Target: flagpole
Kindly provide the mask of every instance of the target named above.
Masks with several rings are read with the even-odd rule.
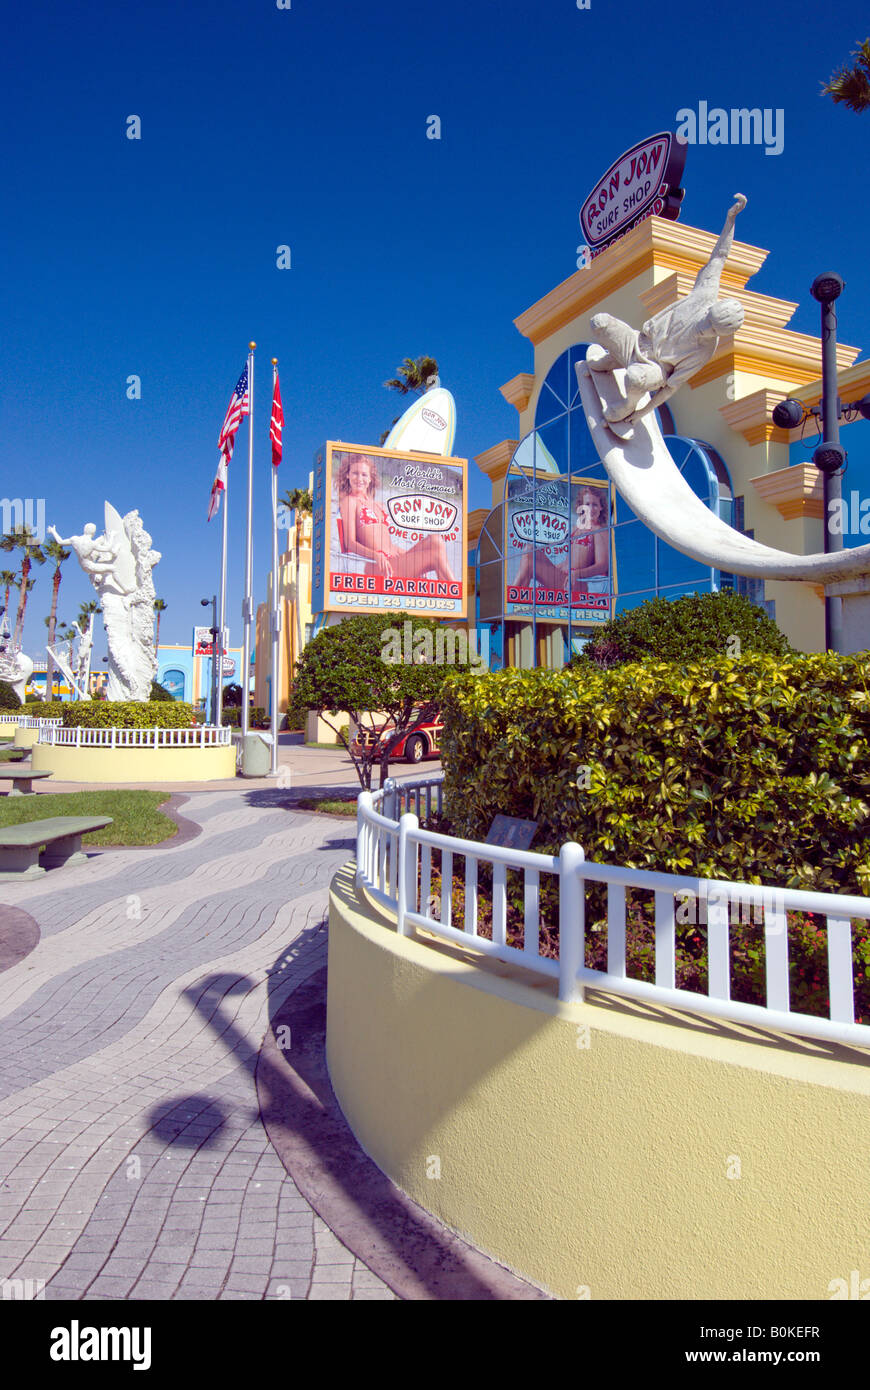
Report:
[[[227,512],[228,508],[228,469],[227,478],[223,491],[222,546],[220,575],[219,638],[213,634],[212,653],[212,677],[214,697],[213,701],[214,719],[217,727],[221,727],[222,715],[223,665],[226,613],[227,548],[228,528]],[[219,664],[215,673],[215,661]]]
[[[243,741],[249,732],[249,690],[251,643],[251,630],[253,614],[253,539],[252,534],[253,512],[253,443],[254,435],[253,420],[254,398],[254,358],[255,342],[250,342],[248,362],[249,404],[249,450],[245,581],[245,595],[243,605],[244,641],[243,646],[242,711],[241,728]]]
[[[277,478],[278,468],[273,464],[271,469],[272,477],[272,582],[270,623],[271,629],[271,686],[270,717],[272,737],[271,762],[271,775],[278,775],[279,669],[280,661],[279,644],[280,640],[278,586],[278,489]],[[273,403],[277,374],[277,359],[272,359],[273,371]]]

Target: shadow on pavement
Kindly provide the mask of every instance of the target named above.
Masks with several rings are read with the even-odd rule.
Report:
[[[151,1129],[166,1144],[192,1149],[207,1148],[216,1142],[224,1126],[226,1117],[221,1107],[208,1097],[201,1095],[192,1095],[154,1108],[150,1115]]]
[[[249,1071],[256,1087],[260,1118],[279,1157],[304,1197],[343,1243],[402,1298],[430,1300],[539,1300],[547,1297],[453,1235],[398,1190],[359,1147],[342,1114],[329,1081],[325,1060],[326,967],[293,990],[294,979],[323,943],[322,923],[302,931],[269,972],[270,1027],[259,1054],[233,1021],[232,997],[257,989],[256,981],[244,975],[218,974],[206,977],[183,993],[226,1048]],[[168,1144],[210,1144],[225,1122],[221,1108],[211,1097],[192,1095],[152,1111],[152,1126]]]
[[[281,970],[272,976],[276,1005],[261,1053],[256,1078],[262,1119],[273,1144],[300,1191],[342,1242],[404,1300],[489,1301],[540,1300],[548,1297],[461,1240],[403,1194],[360,1148],[341,1111],[329,1080],[326,1062],[326,968],[288,995],[281,990]]]

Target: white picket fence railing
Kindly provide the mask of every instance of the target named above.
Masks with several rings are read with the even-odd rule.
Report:
[[[556,856],[499,847],[422,830],[419,821],[443,810],[443,774],[423,781],[388,781],[382,791],[358,795],[356,883],[379,905],[396,916],[398,933],[406,935],[416,928],[557,979],[560,1000],[581,1001],[586,986],[700,1014],[809,1037],[870,1047],[870,1025],[855,1023],[851,918],[870,920],[870,898],[671,875],[586,861],[581,846],[569,841]],[[790,1008],[788,912],[817,913],[826,917],[829,1018],[806,1014]],[[731,1000],[730,922],[745,920],[764,922],[766,1007]],[[633,889],[653,892],[655,905],[655,982],[645,982],[626,974],[626,897]],[[706,923],[708,950],[708,994],[676,988],[676,898]],[[585,965],[585,884],[603,883],[607,890],[607,970],[594,970]],[[541,875],[559,878],[559,960],[539,954]],[[432,892],[432,851],[441,852],[441,884],[452,885],[455,859],[464,860],[464,918],[462,928],[453,925],[451,891]],[[522,873],[523,948],[507,944],[507,869]],[[492,866],[492,939],[478,935],[478,865]]]
[[[40,743],[54,746],[73,747],[128,748],[183,748],[225,746],[232,743],[232,728],[207,725],[176,728],[123,728],[119,727],[91,728],[78,727],[66,728],[57,725],[40,730]]]
[[[60,717],[52,718],[42,718],[30,716],[20,716],[17,721],[19,727],[27,729],[41,729],[44,727],[60,727],[62,721]]]

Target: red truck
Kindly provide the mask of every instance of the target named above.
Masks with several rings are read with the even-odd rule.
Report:
[[[413,764],[419,763],[426,757],[440,757],[439,739],[444,727],[439,714],[433,719],[420,719],[412,723],[408,730],[393,746],[390,752],[390,760],[402,759]],[[376,740],[380,749],[383,745],[393,728],[390,724],[384,724],[375,729],[362,730],[365,746],[370,749]],[[354,741],[354,750],[359,752],[359,732]]]

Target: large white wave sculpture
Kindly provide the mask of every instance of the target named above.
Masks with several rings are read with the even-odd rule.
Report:
[[[584,411],[598,454],[617,490],[641,521],[663,541],[702,563],[724,571],[757,578],[802,580],[823,584],[870,574],[870,544],[827,554],[797,555],[772,548],[740,533],[712,513],[684,479],[666,445],[654,412],[637,419],[622,438],[604,418],[605,410],[621,401],[624,371],[618,369],[612,373],[593,372],[581,361],[576,368]]]

